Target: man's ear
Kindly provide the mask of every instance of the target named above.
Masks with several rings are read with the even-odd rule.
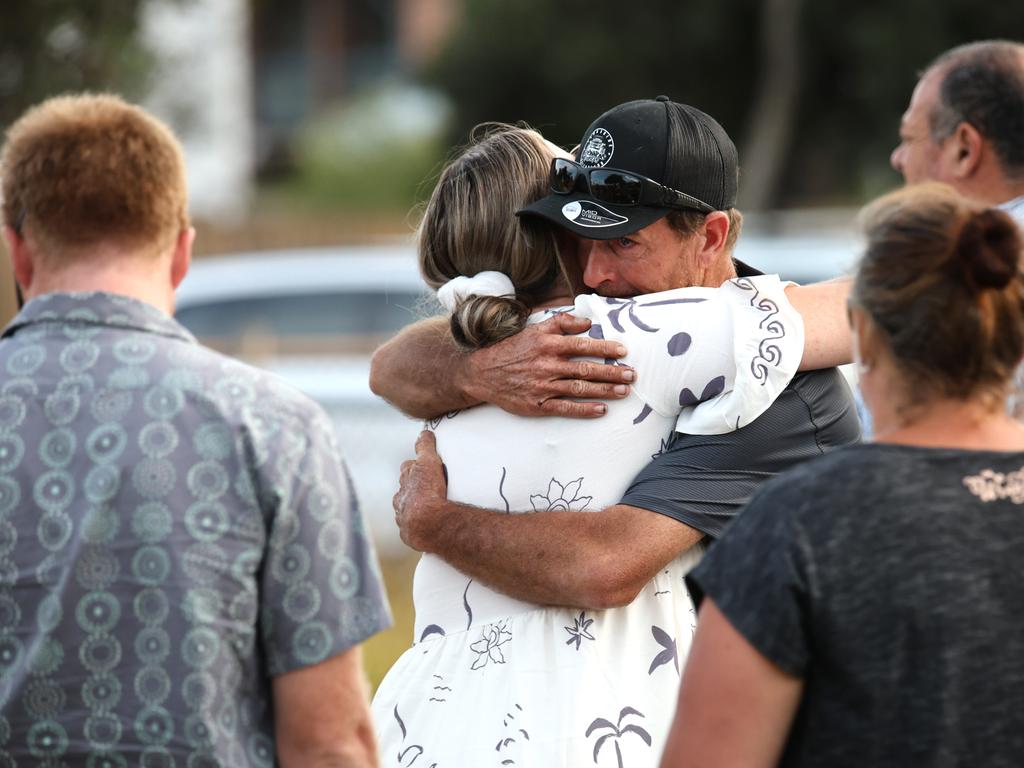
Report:
[[[32,255],[25,238],[12,227],[5,224],[3,228],[3,235],[6,246],[11,259],[14,276],[22,291],[27,293],[30,288],[34,274],[34,265]]]
[[[977,129],[972,125],[966,122],[961,122],[945,143],[943,155],[946,162],[949,176],[956,179],[964,179],[969,178],[975,174],[981,161],[985,140]]]
[[[176,239],[171,264],[171,280],[173,289],[177,289],[187,273],[191,262],[192,248],[196,234],[194,227],[186,227],[179,232]]]
[[[707,264],[715,262],[724,250],[728,237],[730,224],[728,214],[721,211],[716,211],[706,215],[703,228],[704,241],[700,255],[701,260]]]

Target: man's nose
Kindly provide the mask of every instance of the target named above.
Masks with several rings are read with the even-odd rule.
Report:
[[[903,172],[903,144],[901,143],[892,150],[890,157],[890,166],[896,171],[902,174]]]
[[[580,262],[583,268],[583,281],[588,288],[595,289],[603,283],[614,280],[615,274],[611,267],[611,262],[606,253],[606,249],[600,241],[582,241],[589,244],[581,247],[579,253]]]

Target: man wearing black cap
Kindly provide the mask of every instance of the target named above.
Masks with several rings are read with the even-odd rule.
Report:
[[[675,556],[705,538],[717,538],[760,482],[796,463],[859,438],[859,426],[848,387],[834,368],[799,374],[771,408],[751,424],[732,433],[711,436],[679,435],[636,479],[620,503],[597,514],[573,511],[507,515],[447,502],[442,463],[433,448],[433,434],[425,432],[417,443],[417,460],[403,466],[401,488],[395,498],[396,518],[405,541],[416,549],[437,554],[458,569],[513,596],[533,602],[595,608],[625,605]],[[579,265],[585,285],[603,295],[623,297],[692,285],[717,286],[730,278],[755,272],[730,257],[742,217],[734,207],[738,173],[735,147],[721,126],[702,111],[661,98],[622,104],[599,117],[586,131],[575,162],[555,159],[551,172],[551,193],[519,213],[542,217],[579,237]],[[601,415],[593,404],[551,399],[568,394],[598,398],[629,379],[616,367],[551,361],[552,351],[565,357],[593,354],[587,339],[552,336],[587,330],[571,318],[562,316],[465,357],[447,351],[435,327],[408,330],[377,352],[371,382],[373,389],[412,414],[426,416],[486,400],[521,415]],[[582,365],[602,383],[564,388],[564,379],[576,379]],[[518,389],[541,398],[528,408]]]

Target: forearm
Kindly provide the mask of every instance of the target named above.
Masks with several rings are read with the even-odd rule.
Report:
[[[658,514],[620,505],[601,512],[555,512],[505,514],[444,500],[443,523],[434,530],[423,547],[461,571],[496,590],[516,598],[540,604],[603,609],[627,604],[674,557],[700,540],[701,533]]]
[[[452,340],[446,318],[431,318],[408,327],[377,349],[371,361],[370,389],[408,415],[418,418],[432,418],[444,413],[478,404],[479,400],[474,400],[461,389],[460,382],[469,354],[457,348]]]
[[[787,297],[803,318],[805,333],[805,350],[800,366],[800,371],[831,367],[852,362],[852,339],[847,317],[847,301],[852,283],[851,278],[841,278],[836,280],[804,286],[792,286],[786,289]]]

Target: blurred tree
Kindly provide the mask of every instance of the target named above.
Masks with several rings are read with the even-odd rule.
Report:
[[[739,204],[772,207],[857,203],[901,181],[888,166],[888,154],[895,145],[898,123],[920,69],[943,50],[963,42],[991,37],[1024,38],[1024,3],[978,3],[971,0],[867,0],[853,5],[842,0],[720,0],[716,4],[689,0],[653,0],[625,5],[582,0],[517,0],[466,0],[464,18],[428,78],[448,93],[456,107],[450,140],[461,143],[475,123],[491,120],[530,122],[559,144],[573,146],[591,120],[616,103],[663,94],[701,108],[716,117],[739,145],[743,176]]]
[[[68,91],[93,90],[114,90],[137,97],[145,79],[148,58],[135,38],[139,9],[146,0],[33,0],[29,2],[5,2],[3,22],[0,26],[0,122],[6,126],[29,106],[48,96]]]

